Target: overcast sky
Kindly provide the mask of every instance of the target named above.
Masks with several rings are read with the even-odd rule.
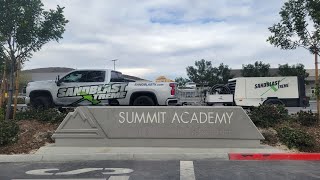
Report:
[[[303,63],[308,68],[313,68],[313,56],[303,49],[299,49],[292,51],[281,50],[270,45],[266,40],[269,35],[268,27],[279,21],[279,11],[283,4],[284,0],[92,0],[88,1],[82,0],[44,0],[45,8],[55,8],[58,4],[65,7],[65,16],[70,21],[67,25],[63,38],[60,42],[50,42],[43,47],[40,52],[36,52],[30,61],[26,63],[24,69],[48,67],[95,68],[113,68],[112,59],[119,59],[116,65],[116,69],[130,75],[134,75],[153,80],[158,76],[163,75],[173,79],[178,76],[186,77],[186,66],[193,65],[195,60],[205,59],[212,61],[215,66],[221,63],[229,65],[232,69],[241,68],[242,64],[252,63],[257,60],[261,60],[273,67],[286,63],[292,64]]]

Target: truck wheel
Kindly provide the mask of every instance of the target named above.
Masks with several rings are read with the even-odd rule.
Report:
[[[275,99],[268,99],[270,100],[266,100],[264,103],[264,104],[269,105],[284,105],[284,104],[281,100]]]
[[[147,96],[140,96],[136,98],[133,102],[133,106],[154,106],[155,104],[152,98],[151,98]]]
[[[33,108],[40,109],[46,109],[50,108],[52,104],[50,98],[45,96],[37,96],[39,97],[35,97],[32,101],[32,103],[31,103]]]

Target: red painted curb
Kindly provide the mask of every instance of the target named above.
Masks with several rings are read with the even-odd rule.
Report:
[[[293,160],[312,161],[316,161],[320,160],[320,153],[229,153],[229,160]]]

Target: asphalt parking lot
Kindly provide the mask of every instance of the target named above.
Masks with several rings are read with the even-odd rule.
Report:
[[[288,179],[320,179],[319,162],[311,161],[222,161],[208,160],[206,161],[86,161],[53,163],[0,163],[0,180],[46,180],[48,179],[57,180],[136,180],[148,179],[161,180],[206,180],[217,179],[221,180],[238,179],[248,180],[251,179],[277,179],[281,180]]]

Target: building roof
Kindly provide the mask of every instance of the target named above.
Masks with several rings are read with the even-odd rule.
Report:
[[[75,69],[71,68],[63,67],[47,67],[45,68],[39,68],[33,69],[23,70],[23,72],[30,73],[66,73],[71,71]]]

